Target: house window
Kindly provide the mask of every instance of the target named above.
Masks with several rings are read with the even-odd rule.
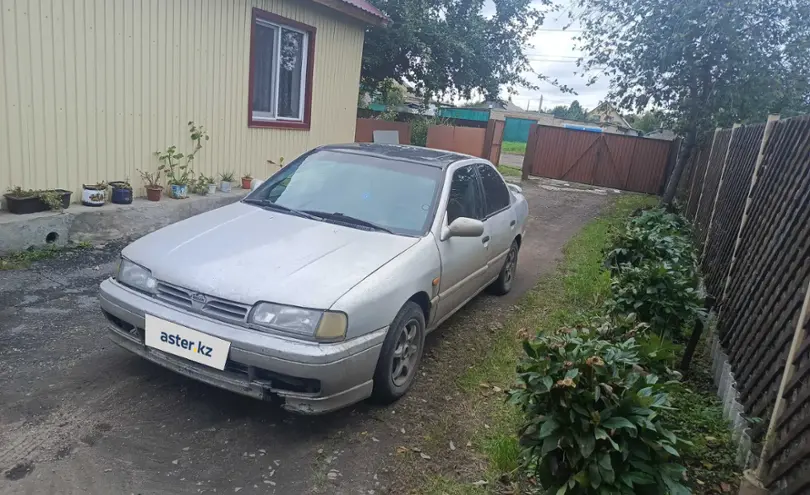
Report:
[[[312,85],[312,75],[315,35],[315,28],[254,8],[252,29],[251,50],[249,102],[249,127],[266,127],[309,128]]]

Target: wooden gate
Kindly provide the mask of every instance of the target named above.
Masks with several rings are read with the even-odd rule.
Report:
[[[534,124],[531,128],[523,165],[524,173],[544,177],[651,194],[658,194],[662,183],[666,180],[665,173],[672,143],[668,141],[612,134],[599,133]]]
[[[485,137],[484,152],[483,157],[487,159],[498,167],[502,145],[505,127],[505,121],[497,120],[490,120],[487,127]]]
[[[486,128],[438,125],[433,125],[429,127],[427,135],[427,148],[442,149],[466,154],[487,159],[497,165],[501,150],[505,123],[501,121],[490,120]]]

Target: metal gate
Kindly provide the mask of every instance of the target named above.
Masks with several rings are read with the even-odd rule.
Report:
[[[657,195],[665,178],[672,142],[668,141],[612,134],[599,133],[534,124],[531,128],[523,165],[524,173],[528,171],[533,175]]]

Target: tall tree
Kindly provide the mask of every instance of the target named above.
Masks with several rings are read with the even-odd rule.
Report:
[[[495,12],[484,12],[484,0],[370,0],[391,18],[390,26],[369,28],[366,33],[361,76],[364,88],[374,88],[387,78],[408,82],[416,93],[429,98],[435,95],[450,95],[470,99],[475,93],[487,100],[496,100],[503,86],[511,93],[518,87],[534,87],[524,75],[532,69],[524,50],[529,46],[529,39],[544,20],[542,8],[550,4],[551,0],[493,0]]]
[[[632,114],[627,116],[626,119],[631,126],[635,129],[647,133],[652,132],[661,128],[664,126],[665,120],[664,116],[658,111],[647,111],[640,114]]]
[[[551,112],[555,117],[562,119],[582,121],[586,120],[587,110],[582,107],[578,100],[573,100],[570,106],[560,105],[553,108]]]
[[[586,110],[579,104],[578,100],[574,100],[568,107],[568,119],[573,120],[578,120],[580,121],[585,120]]]
[[[609,76],[611,84],[610,98],[622,107],[641,112],[650,105],[666,110],[685,137],[681,152],[664,196],[664,202],[672,202],[680,176],[701,132],[717,126],[728,126],[733,123],[764,119],[769,112],[793,113],[808,110],[810,100],[810,2],[797,0],[754,0],[740,1],[718,0],[578,0],[580,11],[587,12],[578,19],[583,29],[578,41],[585,54],[584,68],[592,74],[596,71]]]

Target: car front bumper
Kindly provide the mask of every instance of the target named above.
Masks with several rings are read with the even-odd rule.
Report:
[[[339,343],[322,343],[308,342],[266,333],[227,323],[175,307],[123,286],[112,279],[107,279],[100,286],[101,307],[108,320],[111,340],[120,346],[144,358],[188,377],[231,391],[263,400],[281,397],[285,409],[302,414],[319,414],[335,410],[360,401],[371,395],[373,374],[388,327],[381,328],[363,336]],[[146,346],[144,342],[145,314],[151,315],[231,342],[225,370],[219,370]]]

